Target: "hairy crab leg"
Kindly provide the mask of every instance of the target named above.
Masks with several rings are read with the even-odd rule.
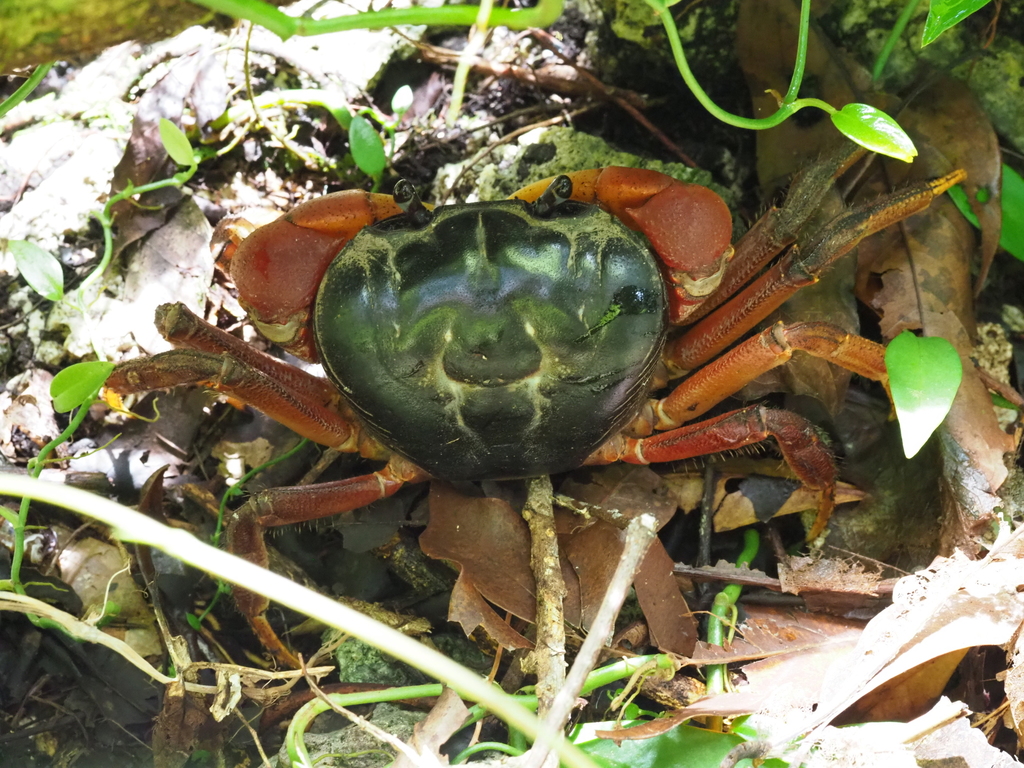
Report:
[[[357,452],[361,430],[332,409],[290,390],[261,372],[235,360],[227,354],[215,354],[185,349],[162,353],[150,358],[133,360],[119,365],[108,380],[106,386],[108,402],[117,405],[118,396],[173,387],[186,384],[195,384],[227,394],[259,409],[268,416],[313,441],[347,452]]]
[[[309,374],[297,367],[262,352],[235,336],[202,320],[181,302],[161,305],[157,308],[155,322],[160,334],[175,346],[216,354],[227,354],[238,361],[269,376],[292,392],[300,393],[330,408],[338,408],[340,402],[337,390],[327,379]]]
[[[394,456],[383,469],[373,473],[334,482],[261,491],[250,498],[247,503],[230,515],[226,535],[229,550],[264,568],[269,567],[269,556],[264,540],[265,528],[321,518],[353,510],[392,495],[408,482],[418,482],[428,479],[424,472],[400,457]],[[281,640],[266,618],[269,601],[261,595],[235,586],[233,593],[239,608],[262,643],[280,664],[301,669],[301,663]]]
[[[724,354],[696,371],[676,387],[669,395],[655,402],[654,409],[657,419],[654,429],[661,430],[671,429],[696,418],[767,371],[789,361],[794,350],[800,350],[882,383],[888,391],[888,378],[884,361],[885,347],[825,322],[804,322],[787,325],[779,322],[752,337],[746,339]]]
[[[706,315],[730,298],[773,258],[795,241],[800,231],[821,205],[823,196],[850,167],[866,154],[867,150],[851,141],[844,141],[830,154],[800,171],[791,181],[783,205],[771,207],[736,244],[734,257],[727,266],[719,288],[688,318],[692,322]]]
[[[816,427],[804,418],[788,411],[771,409],[754,405],[693,424],[640,439],[619,436],[609,441],[588,458],[586,464],[606,464],[621,461],[637,464],[659,463],[680,460],[744,447],[774,437],[784,458],[801,482],[821,493],[816,519],[808,534],[808,539],[814,539],[824,530],[833,509],[837,471],[831,454]]]
[[[836,218],[815,241],[802,251],[795,245],[775,264],[739,294],[691,327],[680,337],[669,343],[665,357],[680,369],[691,370],[711,359],[737,340],[802,287],[816,282],[820,273],[855,246],[862,239],[927,207],[933,199],[966,177],[960,169],[937,179],[912,185],[866,205],[856,207]]]

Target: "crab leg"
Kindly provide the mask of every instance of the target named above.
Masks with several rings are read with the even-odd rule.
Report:
[[[339,404],[338,390],[326,379],[308,374],[303,370],[262,352],[240,339],[202,320],[181,302],[159,306],[156,311],[155,323],[161,335],[175,346],[220,355],[229,355],[235,360],[253,369],[264,373],[289,390],[332,408]]]
[[[692,370],[721,352],[773,311],[800,288],[818,281],[819,274],[855,246],[862,239],[927,207],[934,198],[965,178],[963,170],[958,170],[937,179],[909,186],[870,204],[857,207],[836,218],[825,231],[803,251],[794,245],[778,262],[735,297],[688,329],[686,333],[669,344],[665,357],[680,370]]]
[[[269,556],[263,537],[265,528],[316,519],[353,510],[392,495],[407,482],[418,482],[428,478],[424,472],[400,457],[394,455],[387,465],[380,471],[339,481],[306,486],[265,490],[253,495],[246,504],[231,514],[227,529],[227,542],[229,550],[264,568],[269,567]],[[281,664],[301,669],[301,663],[281,640],[266,618],[269,601],[262,595],[235,586],[233,592],[239,608],[264,646]]]
[[[717,289],[690,317],[691,323],[706,315],[730,298],[775,256],[795,241],[800,231],[821,204],[823,195],[834,185],[835,181],[866,153],[866,149],[850,141],[844,141],[830,155],[806,167],[794,177],[781,207],[772,206],[736,244],[734,257],[727,266],[721,283]]]
[[[259,525],[263,528],[299,523],[350,511],[391,496],[406,483],[422,482],[429,479],[429,475],[400,456],[393,455],[388,464],[379,471],[338,481],[303,486],[274,488],[262,491],[252,496],[247,503]]]
[[[821,322],[805,322],[788,325],[778,322],[755,336],[745,340],[712,362],[696,371],[669,394],[653,404],[657,422],[654,428],[660,430],[671,429],[696,418],[765,372],[789,361],[794,350],[800,350],[841,366],[862,376],[881,382],[888,388],[888,378],[884,361],[884,347],[829,323]]]
[[[640,439],[621,437],[613,438],[588,458],[586,464],[605,464],[620,461],[638,464],[657,463],[680,460],[743,447],[774,437],[785,460],[804,485],[822,492],[816,519],[808,535],[809,539],[816,538],[825,527],[833,509],[837,472],[831,454],[813,424],[793,413],[754,405],[690,425]]]
[[[251,405],[305,437],[343,451],[354,452],[362,449],[360,429],[341,415],[340,395],[322,380],[250,347],[229,334],[203,322],[182,305],[163,305],[158,311],[158,324],[171,341],[192,348],[174,350],[148,358],[133,360],[117,365],[106,385],[108,392],[122,395],[167,388],[185,384],[198,384],[223,392]],[[370,453],[370,457],[380,457],[379,451]]]

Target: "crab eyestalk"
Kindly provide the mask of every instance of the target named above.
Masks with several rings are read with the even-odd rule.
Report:
[[[573,191],[573,185],[571,179],[566,175],[559,175],[553,179],[546,189],[534,202],[529,204],[531,212],[539,218],[548,218],[558,206],[571,198]]]
[[[395,186],[393,197],[395,204],[401,208],[404,214],[415,227],[423,227],[430,223],[433,217],[431,211],[424,205],[412,183],[405,179],[399,179]]]

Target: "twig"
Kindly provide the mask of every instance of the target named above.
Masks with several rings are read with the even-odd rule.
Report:
[[[323,692],[312,677],[307,675],[306,680],[311,690],[317,698],[329,705],[333,711],[348,719],[358,727],[382,742],[390,746],[411,761],[413,765],[428,765],[423,756],[418,753],[400,739],[371,722],[345,707],[339,704]],[[434,764],[440,766],[440,762],[435,760]]]
[[[646,129],[675,156],[682,162],[692,168],[700,167],[644,115],[639,111],[638,106],[634,101],[626,98],[624,92],[606,85],[588,70],[576,64],[563,53],[557,40],[544,30],[536,29],[532,31],[533,37],[546,49],[558,56],[577,72],[604,98],[610,100],[625,111]]]
[[[582,645],[561,689],[557,694],[544,720],[552,730],[562,728],[566,722],[589,674],[597,663],[614,630],[614,623],[641,563],[657,533],[657,519],[651,514],[642,514],[631,522],[626,531],[624,550],[619,563],[615,570],[599,610]],[[549,746],[538,743],[531,752],[531,759],[524,764],[523,768],[538,768],[546,762]]]
[[[508,64],[475,56],[470,59],[471,66],[477,73],[499,78],[511,78],[542,90],[564,96],[593,97],[628,104],[634,108],[645,107],[645,99],[638,93],[605,85],[592,76],[588,79],[580,76],[580,68],[571,63],[559,65],[548,65],[537,68]],[[419,42],[414,42],[425,62],[441,65],[450,65],[460,60],[460,52]]]
[[[248,731],[262,759],[264,768],[273,768],[270,760],[263,747],[257,731],[252,726],[240,710],[236,709],[235,713],[244,726]]]
[[[445,194],[438,202],[438,206],[445,205],[448,196],[457,186],[469,168],[473,167],[501,145],[508,143],[522,135],[538,128],[548,127],[571,119],[591,110],[594,106],[588,106],[568,113],[522,127],[506,135],[496,142],[486,147],[465,163]]]
[[[550,710],[556,694],[563,686],[565,679],[565,636],[563,606],[566,590],[563,579],[553,515],[551,478],[546,475],[529,480],[528,496],[523,515],[530,528],[532,569],[536,580],[537,608],[536,625],[537,639],[533,656],[537,678],[538,715],[542,717]]]

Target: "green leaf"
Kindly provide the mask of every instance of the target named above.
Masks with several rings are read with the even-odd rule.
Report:
[[[962,365],[959,355],[947,340],[939,337],[918,337],[909,331],[905,331],[890,342],[886,350],[885,361],[890,381],[890,389],[901,431],[905,455],[909,458],[916,454],[947,415],[960,384],[962,376]]]
[[[677,726],[661,734],[641,740],[625,740],[619,745],[608,739],[592,739],[593,730],[614,730],[615,723],[590,723],[575,736],[574,741],[588,755],[601,761],[604,765],[625,768],[676,768],[681,765],[690,768],[718,768],[731,749],[744,741],[740,736],[710,731],[688,725]],[[773,758],[762,763],[767,768],[785,768],[786,762]]]
[[[386,162],[386,156],[383,142],[378,132],[367,119],[357,114],[352,119],[349,129],[350,149],[356,164],[364,173],[376,179],[382,175]]]
[[[414,95],[413,91],[409,85],[403,85],[394,94],[391,101],[391,109],[393,114],[400,117],[412,106]]]
[[[338,107],[329,108],[329,110],[343,129],[349,131],[353,117],[353,116],[350,110],[344,106],[340,106]]]
[[[924,27],[922,39],[922,46],[930,44],[943,32],[952,27],[990,2],[990,0],[930,0],[929,11]]]
[[[866,104],[853,103],[845,105],[842,109],[831,114],[832,121],[838,130],[855,142],[872,151],[909,162],[917,155],[917,151],[911,140],[894,119],[878,109]]]
[[[1024,260],[1024,179],[1014,170],[1004,163],[1003,168],[1001,205],[1002,209],[1002,232],[1000,242],[1000,246],[1020,260]]]
[[[1002,171],[1002,193],[1001,200],[1002,222],[1001,236],[999,246],[1020,260],[1024,260],[1024,179],[1010,166],[1003,164]],[[959,184],[948,190],[948,194],[962,214],[975,228],[980,228],[980,223],[971,209],[967,194]],[[977,194],[979,201],[984,202],[989,196],[988,190],[979,187]]]
[[[183,132],[173,123],[165,118],[161,118],[159,122],[159,129],[161,140],[170,157],[179,165],[192,167],[196,164],[191,144]]]
[[[114,363],[102,361],[93,361],[74,364],[58,372],[51,383],[50,391],[55,411],[62,413],[91,402],[114,368]]]
[[[63,298],[63,287],[64,277],[62,267],[54,255],[31,242],[22,240],[9,240],[6,247],[14,256],[16,267],[30,288],[45,298],[57,302]]]
[[[967,193],[963,190],[962,185],[955,185],[946,191],[962,215],[976,228],[980,228],[980,223],[977,217],[971,208]]]

